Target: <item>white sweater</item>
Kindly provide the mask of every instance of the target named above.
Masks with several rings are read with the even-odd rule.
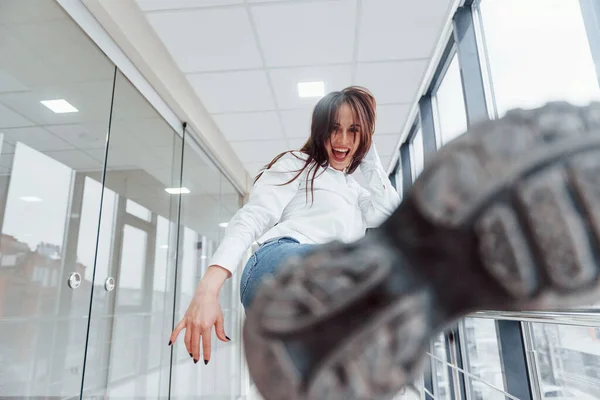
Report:
[[[262,175],[251,190],[248,202],[237,212],[229,223],[222,241],[213,256],[210,265],[219,265],[233,273],[247,250],[256,241],[260,244],[269,239],[284,236],[296,238],[300,243],[323,244],[336,240],[348,243],[363,237],[367,228],[376,227],[388,217],[400,203],[399,195],[391,184],[382,166],[374,144],[358,167],[367,181],[366,188],[360,185],[352,176],[331,168],[319,168],[314,183],[314,204],[312,200],[310,182],[306,193],[306,175],[309,174],[309,182],[313,175],[309,167],[294,181],[286,185],[279,186],[294,177],[303,166],[306,155],[296,152],[300,159],[289,153],[284,156]]]

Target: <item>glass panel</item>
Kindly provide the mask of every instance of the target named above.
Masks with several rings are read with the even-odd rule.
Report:
[[[594,64],[578,0],[485,0],[480,4],[488,61],[492,77],[496,106],[500,117],[509,109],[520,107],[525,109],[539,107],[549,101],[567,101],[579,104],[585,104],[591,100],[600,98],[600,93]]]
[[[194,141],[186,140],[184,157],[183,184],[190,192],[183,196],[181,212],[182,238],[180,245],[180,257],[176,320],[179,321],[185,313],[193,296],[198,282],[204,274],[212,256],[222,237],[225,225],[240,207],[240,195],[235,189],[209,161]],[[231,277],[220,291],[220,302],[224,317],[225,332],[233,341],[224,343],[217,339],[213,329],[211,338],[212,352],[210,363],[205,366],[201,359],[198,364],[194,364],[185,347],[183,340],[178,340],[174,346],[172,396],[186,398],[196,397],[215,398],[235,398],[241,394],[240,382],[241,354],[241,339],[239,286],[240,270]]]
[[[558,398],[567,398],[587,400],[593,400],[600,399],[600,328],[569,326],[550,324],[535,323],[530,324],[533,342],[533,352],[535,356],[538,382],[543,399]]]
[[[170,195],[164,189],[180,186],[182,139],[157,113],[122,74],[118,72],[115,86],[114,105],[108,145],[107,161],[98,252],[84,387],[84,397],[123,398],[157,398],[169,396],[170,349],[167,345],[172,326],[178,211],[178,195]],[[102,174],[91,171],[85,174],[91,182],[103,182]],[[114,290],[105,285],[108,278],[114,278]]]
[[[411,141],[409,149],[411,165],[411,173],[413,181],[414,182],[423,169],[424,165],[424,153],[423,138],[422,129],[419,127]]]
[[[129,199],[127,199],[126,206],[126,212],[139,218],[145,221],[149,222],[151,221],[152,213],[148,209]]]
[[[0,225],[2,229],[0,237],[0,393],[7,398],[67,398],[79,396],[83,368],[100,205],[100,197],[85,189],[85,171],[103,171],[103,159],[95,157],[92,152],[104,153],[110,113],[114,66],[55,2],[2,1],[0,16]],[[76,108],[77,112],[57,113],[42,105],[42,101],[63,99]],[[78,288],[69,288],[68,278],[76,272],[81,278]],[[96,229],[88,229],[92,220]]]
[[[444,334],[440,334],[432,343],[432,363],[433,369],[432,373],[434,389],[434,394],[437,400],[448,400],[452,399],[452,393],[450,379],[449,368],[447,364],[448,358],[446,347]]]
[[[452,58],[447,70],[434,96],[437,115],[438,128],[439,148],[467,131],[467,122],[465,105],[458,57],[455,52]]]
[[[119,264],[119,274],[117,280],[119,284],[119,289],[117,299],[118,306],[140,306],[143,302],[143,288],[147,253],[149,249],[148,242],[148,232],[125,224],[122,231],[122,242],[120,259]]]
[[[395,177],[396,185],[396,190],[402,199],[403,193],[403,170],[401,166],[400,165],[397,169]],[[399,158],[399,162],[401,165],[401,161]]]
[[[507,395],[506,393],[499,389],[491,386],[485,381],[471,377],[472,376],[467,376],[465,380],[467,384],[467,386],[471,388],[471,395],[470,400],[486,400],[490,399],[495,400],[514,400],[515,398]],[[556,400],[567,400],[562,398],[561,398]],[[575,398],[570,400],[576,400]]]
[[[480,379],[478,380],[473,380],[470,390],[475,399],[490,400],[495,400],[504,399],[505,397],[502,393],[505,389],[497,335],[495,321],[490,319],[469,318],[465,318],[464,323],[465,335],[464,335],[466,358],[466,370],[471,374]],[[490,387],[490,385],[498,389],[498,391]]]

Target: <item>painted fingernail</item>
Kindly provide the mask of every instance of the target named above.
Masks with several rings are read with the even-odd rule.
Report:
[[[194,359],[194,360],[195,365],[198,361],[197,359]]]
[[[192,353],[189,353],[190,357],[192,357],[193,359],[193,357]]]
[[[205,365],[207,365],[209,361],[208,360],[204,360]]]
[[[168,344],[168,346],[171,346],[172,345],[172,341],[170,340]]]
[[[231,341],[231,339],[227,336],[225,336],[228,341]]]

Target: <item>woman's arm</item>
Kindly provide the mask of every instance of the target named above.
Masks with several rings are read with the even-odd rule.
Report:
[[[368,228],[376,227],[382,223],[387,217],[393,213],[400,203],[400,198],[397,192],[391,183],[382,165],[374,144],[374,142],[361,163],[359,168],[367,183],[365,187],[360,187],[359,200],[359,205]]]
[[[297,193],[301,181],[301,177],[288,184],[283,185],[297,175],[304,162],[292,154],[286,154],[269,169],[265,170],[250,192],[249,201],[234,216],[228,224],[224,238],[211,259],[210,266],[218,266],[233,274],[244,254],[253,242],[278,222],[285,208]]]

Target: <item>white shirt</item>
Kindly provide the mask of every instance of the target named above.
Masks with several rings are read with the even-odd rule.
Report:
[[[271,238],[290,236],[302,243],[313,244],[324,244],[332,241],[351,242],[363,237],[367,228],[378,226],[396,209],[400,202],[399,196],[389,180],[373,144],[358,168],[367,181],[364,188],[352,176],[332,168],[319,168],[314,181],[314,203],[312,198],[310,182],[313,175],[310,166],[294,181],[286,185],[281,185],[296,176],[305,163],[306,155],[299,152],[286,154],[261,176],[251,190],[248,202],[237,212],[229,223],[222,241],[213,256],[210,265],[218,265],[233,273],[247,250],[256,241],[262,243]],[[307,193],[307,173],[309,181]]]

